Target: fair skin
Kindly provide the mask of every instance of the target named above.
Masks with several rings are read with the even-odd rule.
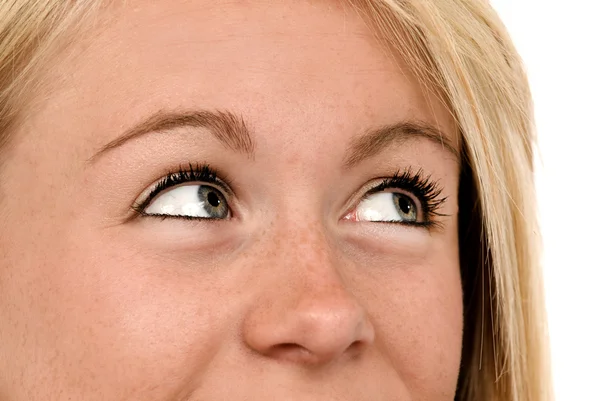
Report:
[[[3,158],[0,187],[0,400],[38,400],[453,400],[459,370],[463,324],[458,243],[458,158],[450,149],[459,147],[456,129],[444,107],[419,85],[402,62],[392,60],[357,14],[348,7],[326,2],[133,1],[104,10],[97,28],[87,35],[77,35],[43,73],[44,88],[29,105]],[[242,146],[213,125],[200,123],[142,133],[154,121],[176,113],[211,118],[220,111],[244,119],[248,131]],[[387,188],[368,199],[368,191],[396,173],[418,173],[439,189],[437,214],[427,217],[423,200],[410,188]],[[384,145],[361,155],[355,145],[380,128],[409,121],[431,126],[446,135],[444,146],[432,135],[388,133]],[[176,206],[184,198],[197,211],[200,185],[211,193],[205,199],[225,214],[211,220],[134,214],[131,206],[145,204],[145,214],[190,209]],[[166,175],[191,166],[214,168],[220,183],[192,180],[164,190],[148,203],[145,198]],[[405,213],[403,222],[379,221],[383,210],[417,211],[415,222]],[[132,138],[118,139],[138,125],[143,125]],[[415,225],[426,220],[438,223],[434,226]]]

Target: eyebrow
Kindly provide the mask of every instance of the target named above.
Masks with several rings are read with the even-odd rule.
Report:
[[[206,110],[184,111],[162,111],[157,112],[128,130],[119,137],[105,145],[87,161],[92,163],[102,155],[121,146],[127,142],[152,132],[166,132],[182,128],[205,128],[225,147],[253,158],[255,149],[255,145],[245,120],[229,111],[210,111]],[[440,145],[460,161],[460,154],[444,133],[432,125],[422,121],[402,121],[395,124],[388,125],[371,130],[354,140],[349,147],[344,163],[345,168],[350,168],[369,158],[375,156],[391,144],[398,142],[402,143],[415,138],[424,138]]]
[[[381,152],[390,145],[398,142],[403,143],[409,140],[417,138],[422,138],[433,142],[439,145],[447,151],[452,154],[455,159],[460,162],[461,158],[458,150],[450,140],[448,136],[431,124],[421,121],[402,121],[395,124],[383,126],[370,131],[366,134],[362,135],[354,140],[349,147],[344,164],[345,168],[350,168],[369,158],[374,156]]]
[[[165,132],[183,128],[205,128],[225,147],[253,158],[255,145],[251,137],[250,132],[243,118],[228,111],[209,111],[205,110],[176,112],[163,110],[157,112],[128,130],[116,139],[105,145],[87,161],[92,162],[105,153],[122,145],[131,140],[153,132]]]

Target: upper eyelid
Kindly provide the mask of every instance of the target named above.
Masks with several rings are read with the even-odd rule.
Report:
[[[388,193],[392,194],[397,193],[401,193],[410,197],[413,201],[417,203],[420,210],[424,213],[427,208],[423,205],[424,201],[419,198],[416,194],[407,189],[398,187],[392,186],[381,188],[381,184],[379,184],[370,189],[365,192],[363,196],[359,198],[359,202],[373,195],[383,193]]]
[[[183,172],[181,171],[168,173],[152,183],[140,194],[137,197],[133,204],[134,209],[138,210],[147,208],[155,198],[159,196],[164,192],[180,186],[193,184],[202,185],[202,184],[216,187],[216,189],[223,191],[226,198],[230,198],[234,195],[233,191],[227,183],[217,175],[215,182],[199,180],[195,180],[181,181],[180,183],[163,188],[161,188],[161,184],[165,182],[166,180],[175,178]],[[191,173],[191,171],[183,171],[185,173]],[[228,203],[231,199],[227,199]]]
[[[362,185],[356,190],[352,194],[349,198],[344,207],[343,210],[351,210],[357,207],[360,202],[369,196],[379,192],[383,192],[388,189],[399,189],[407,192],[411,192],[407,190],[402,188],[391,186],[383,188],[381,186],[392,177],[378,177],[370,180],[366,183]],[[410,194],[420,202],[421,202],[415,194]]]
[[[390,189],[396,189],[408,192],[411,192],[411,188],[406,188],[399,185],[394,185],[393,180],[398,179],[403,175],[397,174],[392,177],[383,177],[370,181],[380,181],[377,183],[372,185],[364,194],[384,191]],[[410,169],[405,173],[408,174],[408,179],[416,181],[418,184],[430,187],[430,192],[433,191],[437,196],[442,192],[443,188],[439,185],[437,181],[432,181],[429,176],[422,176],[420,171],[415,174],[410,174]]]
[[[164,180],[171,178],[177,178],[183,175],[200,174],[198,175],[207,174],[214,176],[209,180],[200,179],[186,180],[188,181],[181,180],[181,183],[195,183],[193,182],[204,183],[213,186],[217,186],[225,192],[226,192],[228,196],[233,196],[234,192],[230,184],[229,177],[219,170],[214,168],[207,163],[189,163],[186,165],[180,165],[177,171],[171,171],[165,174],[153,184],[158,185]]]
[[[222,190],[230,196],[233,196],[233,191],[226,182],[221,179],[217,177],[215,181],[201,180],[188,180],[186,181],[182,180],[179,183],[162,188],[158,193],[154,193],[156,197],[160,192],[180,186],[185,185],[190,185],[196,183],[199,185],[205,184],[203,185],[214,186],[218,189]],[[164,181],[178,176],[179,173],[170,173],[157,181],[156,180],[152,186],[153,190],[151,190],[150,193],[159,188]]]
[[[360,202],[369,196],[377,193],[386,192],[393,192],[388,190],[400,190],[409,195],[413,200],[418,202],[423,213],[434,215],[445,216],[437,211],[446,201],[448,197],[442,196],[443,188],[438,181],[433,181],[430,175],[424,175],[421,169],[414,173],[409,169],[401,173],[397,173],[392,177],[381,177],[370,181],[373,183],[367,191],[359,190],[351,198],[352,200],[346,208],[346,210],[357,207]],[[396,185],[393,185],[393,180],[401,177],[405,174],[410,181],[416,182],[429,188],[427,199],[423,199],[413,190]],[[357,195],[362,192],[362,195]]]
[[[409,196],[420,203],[423,202],[414,193],[407,189],[392,186],[383,188],[379,188],[379,186],[376,186],[365,192],[361,199],[364,199],[372,195],[380,193],[401,193]]]

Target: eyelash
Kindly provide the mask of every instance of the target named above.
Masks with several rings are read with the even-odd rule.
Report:
[[[441,224],[431,218],[434,216],[447,216],[439,212],[440,208],[446,200],[446,197],[441,197],[442,189],[437,182],[432,180],[430,175],[426,176],[421,168],[414,173],[410,167],[402,172],[398,171],[392,177],[383,179],[383,181],[369,190],[366,194],[361,197],[361,201],[370,195],[390,189],[400,189],[415,197],[419,202],[424,221],[420,222],[387,222],[387,223],[408,225],[428,228],[437,227]]]
[[[192,164],[190,163],[187,168],[180,166],[179,171],[169,173],[157,183],[143,201],[132,206],[133,211],[139,216],[148,216],[145,210],[157,196],[164,191],[179,185],[191,182],[201,182],[215,185],[218,189],[223,190],[224,182],[218,178],[217,172],[208,165]],[[182,216],[177,216],[177,218],[186,218]],[[169,218],[166,215],[163,219]]]
[[[361,201],[370,195],[390,189],[399,189],[405,191],[416,198],[419,202],[424,222],[401,222],[400,224],[429,228],[439,226],[438,222],[432,220],[432,216],[445,216],[438,211],[447,198],[440,196],[442,191],[437,182],[431,180],[431,176],[425,176],[422,169],[414,172],[409,168],[402,172],[398,171],[391,177],[383,179],[380,183],[368,190],[360,199]],[[169,173],[157,183],[143,201],[132,206],[133,211],[139,216],[148,216],[145,210],[158,195],[164,191],[173,187],[190,182],[200,182],[210,184],[227,193],[224,181],[219,178],[216,171],[206,164],[190,164],[185,169],[182,165],[178,171]],[[169,218],[165,215],[163,219]],[[188,218],[194,220],[197,218]]]

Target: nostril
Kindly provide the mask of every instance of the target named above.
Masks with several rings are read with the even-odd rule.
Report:
[[[282,344],[277,345],[277,347],[283,349],[283,350],[290,349],[295,349],[299,347],[301,348],[305,348],[295,343],[284,343]]]
[[[362,354],[364,349],[368,346],[367,342],[357,340],[352,343],[346,350],[346,354],[347,354],[352,358],[356,357]]]
[[[284,344],[279,344],[273,347],[273,351],[283,353],[295,352],[304,351],[308,352],[308,350],[304,347],[298,344],[294,343],[282,343]]]
[[[311,365],[316,364],[320,364],[324,361],[334,359],[335,354],[337,354],[333,349],[328,352],[323,351],[314,353],[314,351],[299,344],[295,343],[283,343],[272,346],[266,354],[270,357],[278,360],[296,363],[301,363]],[[359,356],[363,353],[363,349],[368,345],[363,341],[356,340],[345,349],[342,353],[353,359]]]
[[[283,343],[272,346],[268,353],[270,357],[282,360],[293,362],[301,362],[310,363],[314,356],[308,349],[298,344],[294,343]]]

